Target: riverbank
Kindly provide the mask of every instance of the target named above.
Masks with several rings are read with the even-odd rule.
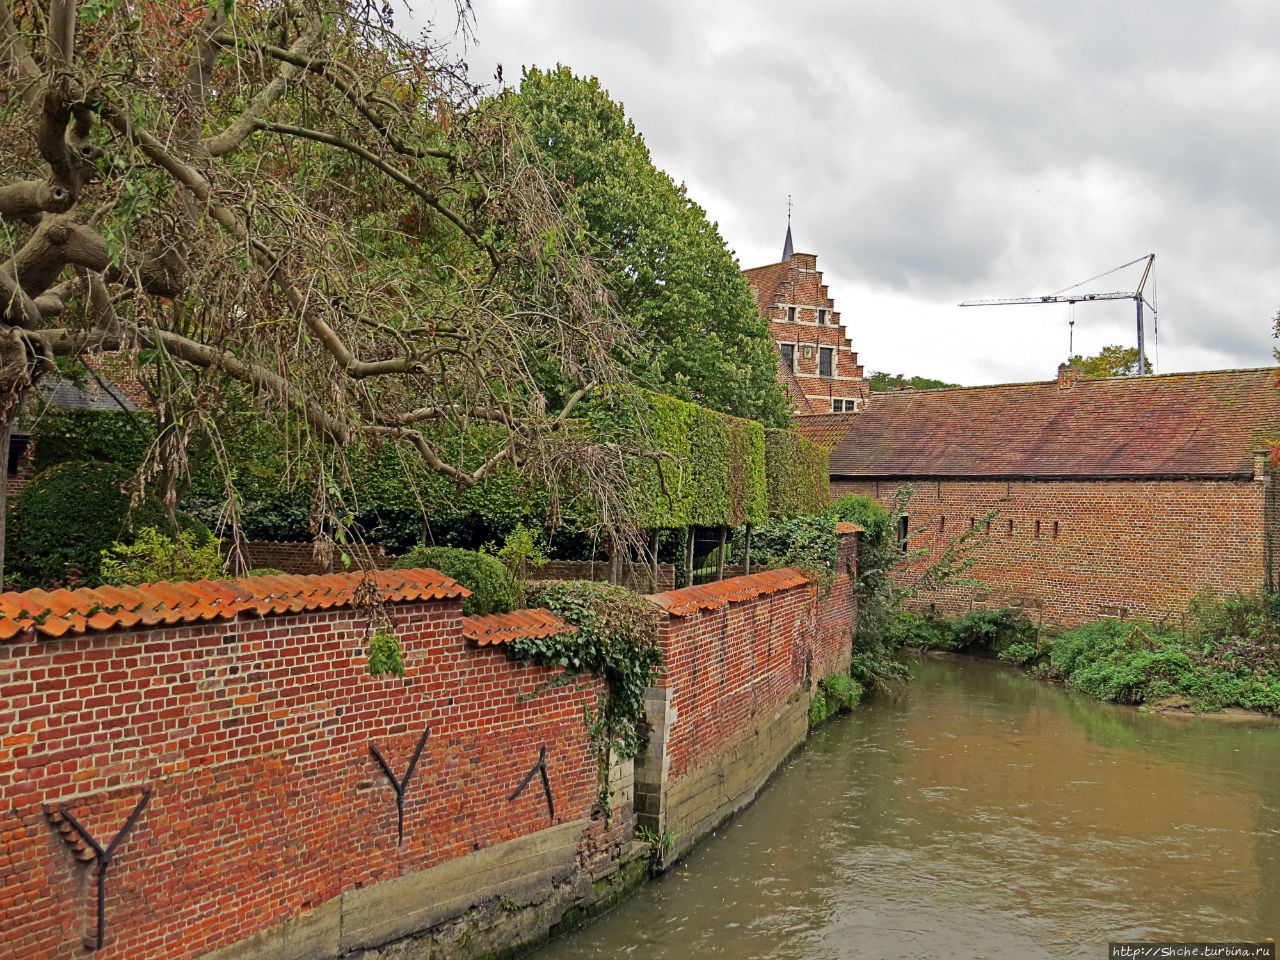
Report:
[[[894,628],[902,646],[926,651],[962,653],[993,657],[1021,667],[1040,679],[1057,681],[1097,699],[1167,715],[1188,715],[1237,720],[1249,717],[1275,719],[1280,715],[1280,627],[1276,622],[1274,600],[1257,595],[1239,594],[1223,598],[1208,596],[1195,600],[1177,628],[1165,623],[1104,619],[1065,631],[1041,630],[1018,610],[974,610],[948,623],[927,615],[903,613]]]

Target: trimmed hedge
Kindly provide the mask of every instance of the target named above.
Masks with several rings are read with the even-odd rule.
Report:
[[[135,531],[148,527],[172,532],[160,501],[146,497],[131,513],[129,493],[123,492],[132,479],[134,471],[117,464],[90,462],[68,462],[51,467],[32,480],[16,499],[7,545],[8,574],[26,587],[58,585],[95,586],[101,585],[101,552],[116,543],[132,544]],[[193,532],[198,546],[212,539],[206,526],[184,514],[178,514],[179,529]]]
[[[631,455],[628,462],[634,511],[643,528],[668,529],[689,526],[736,526],[746,523],[759,524],[767,518],[764,461],[764,428],[758,423],[722,414],[664,395],[629,387],[617,387],[599,391],[587,405],[587,424],[598,441],[615,443],[626,450],[650,451],[654,456]]]
[[[514,607],[514,596],[507,570],[495,557],[469,550],[449,547],[418,547],[398,559],[394,569],[432,568],[458,582],[473,593],[463,601],[463,615],[481,615],[510,612]]]
[[[828,508],[830,499],[828,454],[826,449],[810,441],[793,431],[769,429],[764,431],[764,454],[769,517],[786,519],[823,512]]]

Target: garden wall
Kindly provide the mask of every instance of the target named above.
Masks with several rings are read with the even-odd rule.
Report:
[[[966,574],[986,583],[986,588],[949,588],[919,596],[914,605],[955,614],[975,606],[1024,608],[1035,622],[1075,625],[1102,617],[1178,618],[1196,592],[1255,590],[1275,576],[1270,556],[1278,510],[1273,477],[1260,475],[1257,479],[1223,480],[976,481],[916,480],[908,507],[908,526],[923,531],[911,539],[911,548],[926,547],[931,555],[990,511],[997,511],[987,539],[975,552],[979,562]],[[888,505],[899,485],[898,481],[832,481],[832,495],[866,494]]]
[[[371,569],[389,569],[397,558],[388,555],[380,544],[335,546],[333,559],[327,563],[316,560],[313,542],[257,541],[244,542],[243,548],[248,560],[246,569],[273,568],[295,575],[314,575],[330,573],[342,567],[341,556],[344,552],[353,555],[358,565]],[[221,547],[224,556],[229,554],[233,546],[232,542],[222,542]]]
[[[613,765],[609,817],[598,808],[599,782],[584,723],[584,708],[597,704],[598,680],[556,685],[557,670],[521,665],[494,648],[522,631],[558,632],[568,627],[542,610],[479,619],[461,617],[462,587],[432,570],[378,572],[371,592],[356,575],[288,577],[0,595],[0,960],[41,960],[85,956],[101,930],[103,960],[276,960],[477,956],[539,939],[555,926],[616,896],[644,873],[645,848],[633,839],[633,763]],[[642,765],[648,822],[674,833],[682,850],[751,798],[804,736],[810,693],[818,678],[847,666],[854,604],[850,579],[842,573],[828,592],[786,568],[652,597],[669,615],[660,640],[668,662],[660,684],[648,693],[650,744]],[[368,636],[379,602],[402,645],[405,677],[368,674]],[[136,809],[137,819],[114,850],[105,888],[104,928],[96,923],[97,865],[75,822],[105,849]],[[376,748],[401,780],[421,742],[421,755],[403,789],[403,841],[399,841],[396,790],[371,751]],[[842,570],[852,566],[853,536],[841,537]]]
[[[840,537],[840,572],[829,588],[814,583],[802,572],[785,568],[652,596],[669,616],[660,638],[665,661],[660,679],[646,694],[647,750],[636,762],[636,822],[660,835],[670,833],[672,844],[667,863],[680,855],[730,815],[750,803],[779,765],[806,738],[809,703],[817,680],[848,669],[857,605],[850,573],[856,565],[856,535],[848,531]]]
[[[114,855],[107,882],[104,958],[249,958],[336,957],[418,935],[446,956],[465,956],[543,932],[570,906],[592,896],[592,879],[615,866],[630,831],[630,792],[622,782],[612,826],[592,814],[599,786],[582,719],[584,705],[596,703],[594,682],[548,687],[556,671],[519,665],[495,649],[464,640],[460,607],[465,590],[433,571],[395,571],[379,577],[404,654],[405,677],[371,677],[366,670],[367,619],[355,603],[356,576],[289,578],[5,596],[0,691],[5,704],[0,745],[0,957],[27,960],[81,956],[80,939],[96,937],[94,867],[62,811],[68,811],[104,848],[148,791],[147,805]],[[395,792],[370,751],[375,746],[401,778],[425,729],[429,734],[404,796],[404,838],[398,843]],[[537,773],[519,796],[511,797],[545,751],[551,803]],[[19,615],[40,605],[55,611],[36,623]]]

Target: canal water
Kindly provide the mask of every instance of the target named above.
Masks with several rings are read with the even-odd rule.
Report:
[[[1280,724],[1165,718],[1092,701],[990,661],[925,659],[912,666],[917,678],[895,696],[878,699],[818,731],[749,808],[667,874],[586,928],[546,945],[535,957],[549,958],[833,958],[1104,958],[1108,941],[1235,941],[1280,938]]]

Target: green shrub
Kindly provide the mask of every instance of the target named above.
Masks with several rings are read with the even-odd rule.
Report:
[[[852,677],[845,674],[838,674],[823,679],[819,683],[810,704],[808,716],[809,728],[814,730],[832,716],[851,710],[861,698],[864,688]]]
[[[834,519],[827,515],[810,515],[790,519],[769,521],[751,532],[752,565],[796,567],[812,574],[829,585],[838,573],[837,568],[839,548]],[[745,530],[735,532],[734,553],[740,558],[743,554]]]
[[[452,547],[418,547],[398,559],[395,564],[395,569],[428,568],[435,569],[459,583],[472,592],[464,601],[463,610],[464,615],[480,615],[508,612],[514,608],[514,597],[506,568],[494,557],[484,553]]]
[[[133,473],[125,467],[111,463],[69,462],[53,466],[36,477],[24,488],[15,502],[7,545],[8,574],[24,587],[49,586],[97,586],[103,583],[101,573],[102,552],[116,543],[129,544],[135,540],[134,530],[150,527],[172,534],[162,506],[155,498],[146,498],[131,512],[129,493],[125,492]],[[179,529],[192,532],[199,547],[212,539],[207,527],[182,513],[178,515]]]
[[[145,583],[184,581],[221,578],[225,573],[225,563],[217,543],[211,539],[199,545],[195,534],[188,530],[178,532],[176,537],[169,537],[153,527],[139,529],[132,544],[117,543],[102,552],[100,571],[103,581],[115,585],[137,585]]]
[[[1011,645],[1033,643],[1037,635],[1036,628],[1023,612],[1007,608],[993,610],[983,609],[971,610],[952,621],[948,628],[949,648],[961,652],[989,652],[1001,657]]]
[[[388,674],[399,677],[405,676],[401,649],[397,635],[386,629],[377,629],[370,636],[367,667],[369,674],[376,677]]]
[[[892,644],[899,647],[911,647],[929,650],[954,650],[954,642],[951,638],[947,624],[935,615],[930,613],[917,613],[905,611],[898,614],[892,622],[889,632]]]
[[[243,576],[247,578],[252,577],[275,575],[287,575],[286,571],[280,568],[264,567],[256,567],[247,571]]]

